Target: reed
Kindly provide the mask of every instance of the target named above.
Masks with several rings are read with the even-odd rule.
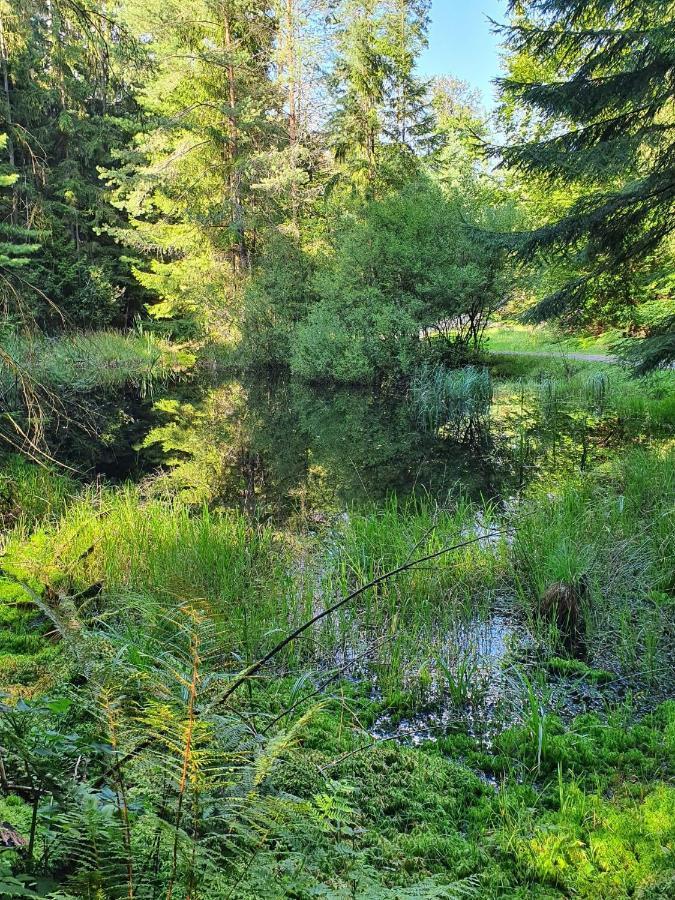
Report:
[[[492,397],[492,385],[488,369],[470,366],[452,371],[441,364],[425,364],[416,371],[411,380],[410,387],[410,396],[413,409],[420,427],[433,431],[454,419],[477,416],[487,413]]]

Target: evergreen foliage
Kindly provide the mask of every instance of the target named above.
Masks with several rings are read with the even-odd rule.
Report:
[[[415,328],[450,329],[465,343],[459,310],[473,293],[474,346],[492,306],[508,297],[501,244],[519,247],[522,259],[542,262],[535,277],[520,281],[521,294],[540,294],[529,317],[557,317],[567,325],[613,326],[644,336],[639,367],[666,364],[671,355],[673,310],[672,181],[672,5],[655,2],[513,2],[506,34],[508,77],[502,80],[502,119],[511,141],[499,151],[510,173],[503,177],[482,164],[477,145],[489,140],[489,125],[469,89],[449,77],[428,85],[416,75],[416,63],[426,44],[431,4],[426,0],[203,0],[195,4],[126,1],[112,8],[96,0],[55,0],[46,6],[29,0],[0,3],[1,124],[7,161],[0,198],[3,269],[12,275],[7,311],[45,327],[129,325],[136,315],[151,316],[156,330],[184,339],[241,341],[250,361],[308,367],[298,359],[334,327],[360,374],[407,367],[414,343],[403,347]],[[396,309],[398,286],[382,282],[368,303],[380,310],[359,324],[360,304],[335,302],[335,289],[346,274],[338,258],[350,241],[339,232],[374,215],[371,205],[430,178],[444,189],[458,213],[436,264],[448,271],[412,292],[426,295]],[[409,194],[400,231],[413,242],[402,251],[415,273],[422,214]],[[403,343],[393,352],[364,348],[377,326]],[[472,241],[496,274],[488,285],[472,267]],[[373,288],[363,268],[345,296]],[[306,325],[300,353],[292,337]],[[511,240],[495,239],[494,233],[513,232]]]
[[[500,82],[505,103],[513,112],[519,138],[499,150],[505,164],[528,178],[545,179],[568,190],[574,199],[563,212],[526,235],[517,245],[526,258],[541,250],[568,250],[574,270],[562,284],[537,303],[528,315],[534,320],[558,316],[569,322],[602,316],[598,295],[609,295],[611,312],[649,297],[661,299],[661,311],[647,328],[653,336],[643,346],[644,368],[666,363],[675,356],[675,339],[672,332],[672,282],[666,277],[673,270],[673,230],[675,219],[675,152],[673,108],[675,93],[675,6],[662,0],[622,0],[618,2],[567,0],[536,0],[511,3],[512,23],[505,31],[511,58],[511,74]]]
[[[39,245],[35,242],[35,234],[28,229],[20,228],[10,222],[0,224],[0,270],[6,270],[15,269],[30,264],[31,256],[39,249]],[[18,173],[0,169],[0,188],[12,188],[16,183],[19,177]],[[5,150],[7,145],[7,136],[0,133],[0,151]]]
[[[24,315],[52,328],[67,322],[86,325],[127,324],[134,310],[137,292],[118,248],[100,232],[114,211],[104,200],[104,187],[97,168],[110,160],[111,147],[126,145],[134,130],[135,103],[130,92],[139,72],[139,50],[99,3],[89,0],[54,0],[48,4],[24,0],[13,3],[2,0],[0,7],[0,129],[7,135],[7,152],[12,172],[17,176],[12,191],[0,200],[4,225],[39,237],[41,248],[15,278],[15,300]]]
[[[481,153],[493,128],[471,87],[450,76],[427,83],[417,75],[430,21],[431,0],[0,0],[0,440],[0,498],[0,897],[54,900],[347,900],[673,897],[675,534],[672,371],[637,380],[614,366],[482,355],[486,329],[503,307],[605,329],[591,346],[605,350],[618,328],[631,332],[639,370],[673,359],[675,8],[670,0],[511,0],[501,109],[504,173]],[[537,345],[538,334],[514,330],[525,350],[585,349],[578,335]]]

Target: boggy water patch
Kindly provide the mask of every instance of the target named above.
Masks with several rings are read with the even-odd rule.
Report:
[[[507,608],[499,607],[488,614],[478,614],[458,623],[435,643],[434,651],[421,666],[404,678],[402,690],[386,697],[378,684],[378,690],[385,703],[390,700],[393,706],[377,718],[370,733],[377,738],[392,738],[414,744],[436,739],[451,731],[461,729],[489,744],[492,734],[514,719],[512,671],[518,660],[522,660],[532,653],[534,642],[521,619]]]
[[[582,662],[552,655],[551,648],[531,632],[521,617],[504,604],[491,611],[460,622],[437,644],[437,653],[404,677],[399,691],[388,690],[381,666],[376,678],[372,697],[388,708],[378,716],[369,731],[374,738],[392,740],[413,745],[436,741],[452,733],[465,733],[489,752],[497,735],[508,728],[552,715],[567,723],[583,713],[601,712],[627,699],[627,681],[616,672],[593,668]],[[648,704],[646,694],[638,704],[641,712],[646,712],[657,703]]]
[[[288,378],[264,378],[248,372],[238,379],[202,386],[201,396],[195,396],[195,384],[182,398],[176,391],[156,403],[157,422],[142,442],[140,456],[148,469],[161,468],[166,488],[198,500],[242,507],[256,516],[312,525],[314,517],[329,517],[352,505],[379,502],[390,496],[424,495],[442,501],[459,491],[475,500],[505,501],[542,475],[559,476],[602,463],[621,448],[645,437],[650,419],[644,412],[623,418],[619,428],[612,405],[601,405],[563,383],[569,393],[552,402],[538,383],[495,382],[491,401],[487,396],[480,410],[449,410],[434,429],[420,422],[409,390],[313,386]]]

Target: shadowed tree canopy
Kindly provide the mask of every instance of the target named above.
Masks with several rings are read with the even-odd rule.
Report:
[[[568,189],[572,202],[561,216],[516,239],[523,258],[531,259],[541,251],[565,251],[574,271],[558,288],[547,294],[527,314],[534,321],[557,317],[570,322],[579,321],[586,313],[596,291],[613,292],[617,302],[625,303],[629,284],[630,301],[660,298],[659,311],[652,319],[641,347],[640,369],[666,364],[675,358],[672,263],[675,218],[675,3],[656,0],[537,0],[514,2],[510,3],[511,24],[503,29],[511,55],[510,76],[500,80],[503,102],[515,108],[519,139],[498,150],[504,164],[530,179],[546,178],[551,183]]]

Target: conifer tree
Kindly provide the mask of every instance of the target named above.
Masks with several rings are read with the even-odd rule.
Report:
[[[574,323],[587,314],[598,291],[614,295],[616,304],[636,301],[636,295],[663,296],[663,313],[651,326],[651,335],[643,345],[642,369],[667,363],[675,357],[675,318],[667,308],[673,297],[672,275],[675,205],[675,3],[658,0],[512,0],[512,24],[505,30],[511,54],[510,76],[500,81],[503,97],[520,115],[520,139],[500,150],[506,164],[529,179],[545,178],[552,188],[565,186],[574,200],[562,215],[521,238],[520,249],[526,259],[543,250],[564,250],[575,270],[572,277],[537,303],[530,313],[531,319],[560,318]]]
[[[333,74],[333,84],[336,106],[330,125],[336,160],[367,197],[373,197],[378,189],[399,186],[418,173],[421,159],[439,145],[428,84],[417,77],[415,69],[420,53],[426,45],[430,0],[345,0],[340,9],[340,25],[336,38],[337,58]]]
[[[330,0],[273,0],[272,7],[276,29],[273,51],[272,79],[282,102],[282,133],[274,144],[273,152],[267,154],[267,173],[258,181],[257,189],[275,209],[271,217],[273,228],[290,226],[296,235],[300,229],[300,220],[312,215],[314,204],[322,191],[326,164],[322,141],[321,124],[324,117],[324,80],[322,69],[328,49],[326,15]]]
[[[332,79],[336,108],[330,122],[331,138],[336,160],[345,168],[354,183],[363,187],[367,196],[373,196],[378,170],[378,153],[383,127],[381,109],[385,94],[386,64],[382,39],[382,19],[379,0],[345,0],[340,9],[341,26],[336,35],[337,57]]]
[[[416,65],[421,51],[426,47],[431,5],[430,0],[390,0],[385,8],[383,26],[386,55],[385,103],[383,132],[398,153],[404,155],[410,162],[426,155],[440,145],[430,94],[430,85],[416,75]]]
[[[202,0],[189,4],[172,0],[129,4],[126,15],[130,28],[144,39],[157,64],[141,98],[148,126],[132,151],[121,155],[121,165],[106,172],[116,205],[128,213],[132,227],[119,229],[116,237],[144,257],[134,270],[139,283],[158,300],[147,307],[157,319],[199,323],[200,328],[216,316],[227,322],[231,317],[234,297],[250,268],[261,226],[266,223],[265,191],[258,189],[269,173],[269,157],[284,143],[281,122],[282,98],[271,78],[276,22],[268,3],[261,0]]]
[[[40,247],[35,240],[35,234],[12,223],[13,202],[10,197],[8,213],[4,221],[0,220],[0,278],[6,278],[9,270],[18,269],[29,264],[32,256]],[[18,173],[10,171],[8,167],[0,166],[0,189],[13,187],[18,179]],[[0,151],[6,150],[8,142],[6,135],[0,133]],[[7,308],[2,312],[7,315]],[[1,194],[0,199],[5,199]]]
[[[112,210],[104,202],[98,167],[109,161],[111,148],[125,144],[135,129],[133,119],[135,110],[128,79],[134,79],[134,48],[107,5],[99,0],[50,0],[49,4],[30,0],[0,0],[0,128],[7,136],[7,158],[17,177],[11,195],[10,223],[27,231],[40,231],[42,251],[30,267],[23,267],[23,300],[40,324],[72,323],[105,324],[122,320],[129,297],[123,298],[123,285],[130,282],[116,245],[100,229]]]

